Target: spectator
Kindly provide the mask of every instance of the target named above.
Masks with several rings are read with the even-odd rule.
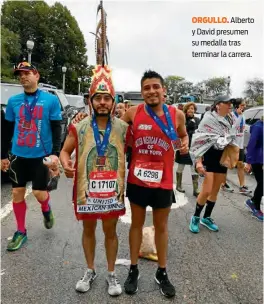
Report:
[[[256,218],[261,221],[263,221],[263,213],[260,208],[261,200],[263,196],[263,115],[261,119],[250,127],[250,131],[251,135],[247,148],[246,162],[245,169],[248,172],[253,171],[257,184],[252,198],[246,201],[246,205],[252,213],[252,216]]]

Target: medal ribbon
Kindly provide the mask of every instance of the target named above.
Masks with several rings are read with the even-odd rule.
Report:
[[[96,121],[95,115],[94,114],[92,122],[92,126],[94,134],[94,139],[95,139],[98,156],[101,157],[105,155],[105,152],[109,142],[109,139],[111,131],[111,120],[109,117],[107,124],[105,132],[102,143],[101,141],[98,126],[97,122]]]
[[[169,112],[168,107],[163,104],[163,109],[166,119],[168,127],[162,121],[154,112],[151,108],[150,106],[146,105],[147,112],[148,112],[151,117],[156,123],[166,136],[168,136],[170,140],[174,141],[178,139],[178,137],[174,128],[171,117]]]
[[[26,95],[25,93],[24,96],[24,102],[26,110],[25,113],[25,118],[26,122],[31,122],[32,117],[34,109],[38,100],[40,92],[39,91],[38,89],[36,93],[34,96],[33,102],[32,102],[30,106]]]

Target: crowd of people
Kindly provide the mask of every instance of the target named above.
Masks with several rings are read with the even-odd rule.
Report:
[[[219,190],[226,185],[227,161],[237,166],[240,185],[240,193],[247,195],[249,191],[245,184],[244,169],[248,172],[252,169],[257,182],[254,196],[246,201],[246,205],[257,219],[263,222],[263,214],[260,207],[263,190],[263,119],[251,127],[252,135],[248,146],[246,165],[244,164],[243,143],[243,135],[245,124],[243,113],[245,106],[243,100],[232,99],[228,96],[220,96],[200,120],[195,117],[196,105],[192,102],[185,104],[182,111],[173,106],[167,106],[164,101],[166,92],[163,77],[155,71],[146,71],[141,78],[141,91],[144,103],[126,109],[123,103],[115,104],[115,93],[111,75],[111,69],[105,65],[96,66],[86,103],[87,113],[79,113],[70,124],[67,138],[61,151],[60,124],[61,118],[59,101],[53,96],[38,89],[39,73],[35,67],[24,61],[14,69],[24,89],[24,93],[9,98],[5,116],[6,122],[6,134],[2,134],[1,163],[1,170],[5,171],[9,170],[13,191],[13,209],[16,221],[16,231],[6,250],[13,251],[18,250],[27,241],[25,189],[27,182],[32,181],[33,193],[40,204],[43,215],[44,225],[48,230],[54,226],[54,216],[52,212],[48,184],[50,177],[60,174],[60,163],[66,176],[74,179],[73,194],[74,211],[77,219],[83,221],[82,243],[87,265],[84,275],[76,284],[76,290],[80,292],[88,292],[97,276],[94,260],[96,239],[95,234],[98,219],[102,221],[102,227],[105,238],[105,250],[108,268],[107,273],[108,292],[112,297],[122,294],[122,288],[115,271],[115,265],[118,249],[118,240],[116,229],[119,217],[125,214],[125,194],[129,199],[131,210],[131,224],[129,234],[129,242],[131,265],[123,288],[127,294],[136,294],[140,275],[138,259],[147,207],[151,205],[158,260],[158,267],[154,277],[163,295],[169,298],[175,296],[175,288],[169,279],[167,271],[168,229],[168,220],[173,199],[174,162],[178,163],[176,174],[177,190],[183,193],[182,180],[183,172],[186,165],[191,166],[193,194],[197,199],[194,213],[190,220],[189,228],[191,232],[198,233],[201,224],[213,232],[220,229],[211,216],[216,203]],[[128,178],[125,182],[126,162],[126,154],[129,150]],[[198,182],[199,174],[204,177],[200,192]],[[7,155],[12,140],[11,160]],[[206,204],[204,215],[200,218],[203,209]],[[75,161],[71,156],[75,150]]]

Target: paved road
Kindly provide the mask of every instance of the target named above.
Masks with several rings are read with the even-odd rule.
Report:
[[[184,185],[187,191],[187,198],[178,196],[178,204],[174,204],[169,221],[169,235],[168,270],[171,281],[175,284],[177,292],[175,299],[169,300],[163,298],[154,282],[153,277],[157,266],[155,262],[141,260],[139,265],[141,274],[139,293],[131,297],[124,294],[117,298],[113,299],[108,296],[105,275],[106,262],[103,245],[103,236],[99,224],[97,231],[98,236],[96,259],[97,271],[99,275],[94,284],[92,290],[85,294],[77,294],[74,289],[77,280],[82,276],[85,266],[81,242],[81,235],[82,225],[75,220],[71,203],[71,182],[65,178],[61,179],[59,190],[52,193],[53,209],[56,216],[56,224],[53,230],[46,230],[43,225],[39,206],[31,194],[27,197],[28,211],[27,216],[28,242],[20,251],[12,253],[5,252],[7,240],[14,233],[14,221],[12,212],[2,220],[2,239],[1,246],[2,270],[1,274],[2,284],[2,303],[7,304],[19,303],[24,304],[52,304],[89,303],[93,304],[124,303],[147,303],[151,304],[172,302],[182,304],[258,304],[263,302],[262,291],[263,282],[262,261],[263,254],[262,239],[262,224],[251,217],[244,205],[245,198],[237,193],[231,194],[221,192],[214,214],[214,218],[221,229],[218,233],[211,232],[202,227],[198,235],[191,234],[188,229],[189,220],[195,207],[195,200],[191,194],[190,176],[187,169],[184,176]],[[120,220],[118,227],[119,245],[118,258],[129,259],[128,237],[129,225],[129,215]],[[10,186],[4,185],[2,189],[2,200],[5,207],[11,198],[8,193]],[[126,279],[128,267],[124,266],[117,266],[117,271],[122,283]],[[151,224],[151,212],[148,212],[146,224]],[[250,181],[254,186],[254,179],[249,176]]]

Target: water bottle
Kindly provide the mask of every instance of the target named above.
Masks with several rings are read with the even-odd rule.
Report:
[[[52,159],[49,157],[44,157],[43,160],[43,164],[48,165],[52,163]]]

